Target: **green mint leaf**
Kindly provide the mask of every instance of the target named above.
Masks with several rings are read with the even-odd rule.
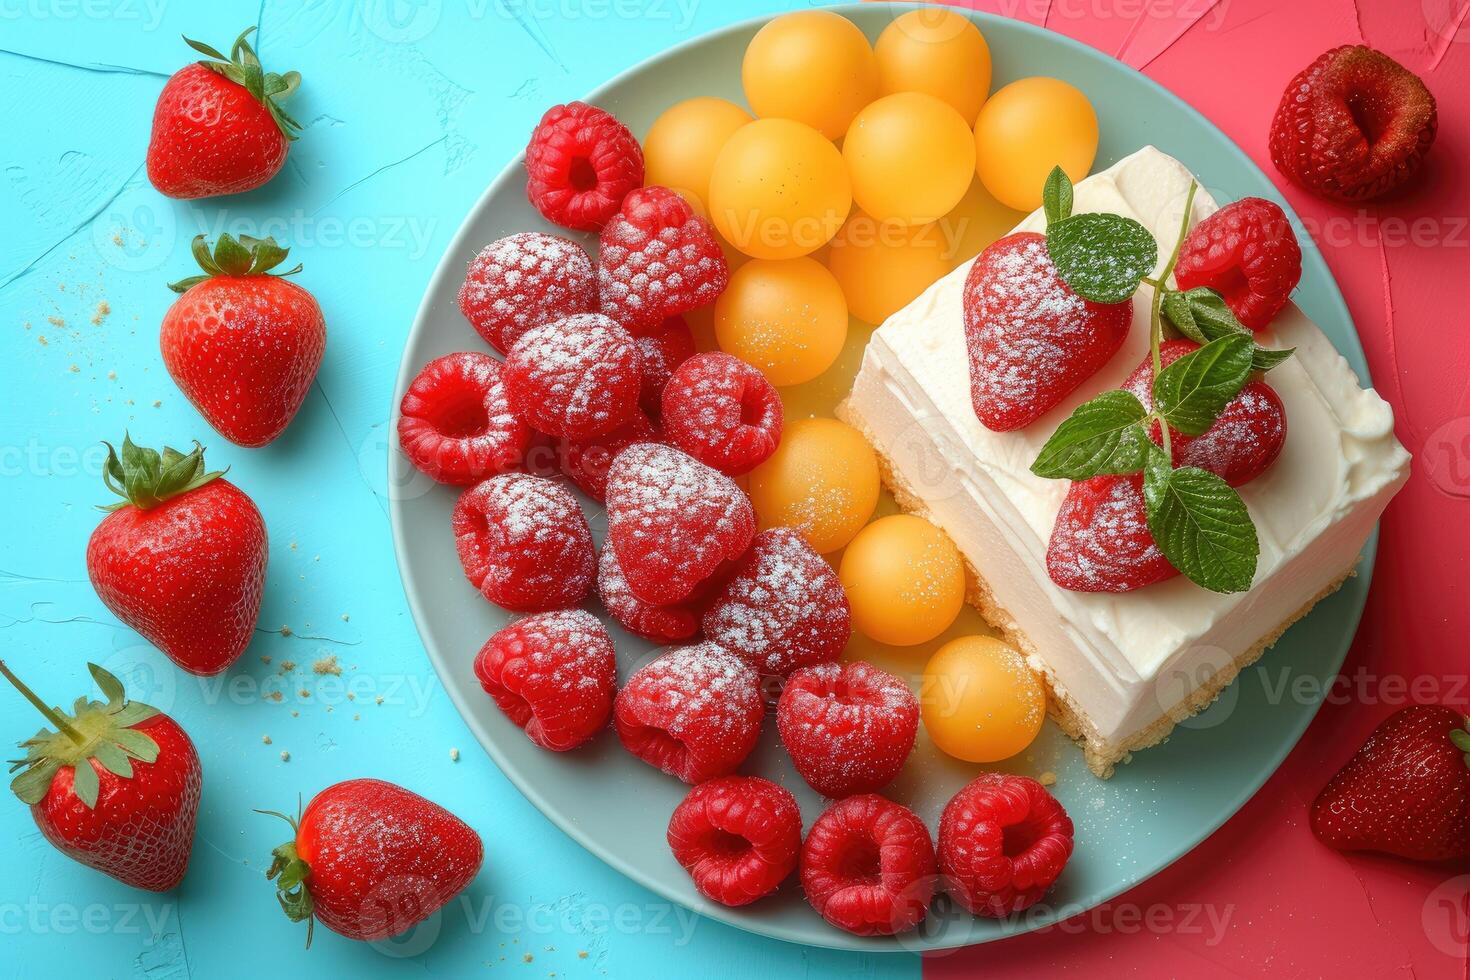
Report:
[[[1252,372],[1265,372],[1270,370],[1294,355],[1295,348],[1279,349],[1272,349],[1255,346],[1252,359]]]
[[[1163,315],[1185,336],[1201,345],[1225,336],[1238,335],[1254,338],[1254,333],[1239,321],[1219,293],[1207,287],[1197,287],[1184,292],[1172,291],[1166,293],[1162,305]],[[1252,371],[1268,371],[1283,362],[1294,353],[1294,349],[1276,350],[1255,345],[1252,362]]]
[[[1072,213],[1074,194],[1072,181],[1059,165],[1049,173],[1044,185],[1043,194],[1043,209],[1049,226],[1070,217]]]
[[[1148,449],[1152,444],[1142,423],[1148,413],[1137,397],[1124,390],[1110,390],[1078,407],[1057,429],[1042,448],[1031,468],[1032,473],[1044,478],[1082,480],[1096,475],[1132,473],[1142,469]]]
[[[1193,466],[1173,470],[1151,458],[1145,473],[1144,495],[1148,525],[1155,541],[1165,557],[1189,579],[1204,588],[1221,593],[1243,592],[1251,587],[1257,566],[1259,544],[1254,524],[1240,495],[1218,476]]]
[[[1250,377],[1254,344],[1249,337],[1234,335],[1214,340],[1197,350],[1185,355],[1163,370],[1155,380],[1153,388],[1155,406],[1174,429],[1187,435],[1201,435],[1211,426],[1224,408],[1239,392]]]
[[[1204,332],[1193,316],[1188,293],[1171,290],[1165,293],[1161,306],[1162,315],[1185,337],[1202,345],[1209,342],[1210,338]]]
[[[1100,303],[1118,303],[1130,298],[1137,289],[1142,278],[1154,271],[1158,260],[1158,246],[1154,238],[1138,221],[1118,215],[1106,213],[1086,213],[1073,215],[1048,226],[1046,234],[1047,249],[1060,277],[1072,290],[1085,299]]]

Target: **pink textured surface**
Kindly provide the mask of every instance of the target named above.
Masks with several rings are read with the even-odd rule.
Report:
[[[1464,871],[1332,852],[1315,841],[1305,819],[1311,798],[1378,722],[1402,704],[1422,699],[1466,707],[1467,559],[1470,531],[1470,342],[1462,311],[1470,307],[1470,188],[1463,175],[1470,152],[1470,0],[983,0],[962,4],[1030,21],[1082,40],[1140,69],[1199,109],[1250,154],[1281,188],[1322,247],[1356,321],[1377,387],[1396,409],[1398,436],[1416,457],[1411,481],[1385,514],[1372,593],[1340,683],[1284,766],[1243,810],[1189,856],[1104,908],[1040,933],[925,961],[927,977],[1085,976],[1092,980],[1129,977],[1415,977],[1425,980],[1470,977],[1465,951],[1470,905]],[[1426,173],[1406,192],[1360,209],[1322,202],[1288,184],[1270,164],[1266,146],[1269,121],[1288,79],[1324,50],[1344,43],[1367,43],[1423,76],[1439,102],[1440,132]]]

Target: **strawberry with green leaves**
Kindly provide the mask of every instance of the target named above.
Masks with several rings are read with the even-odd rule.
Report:
[[[477,833],[445,808],[397,785],[376,779],[352,779],[331,786],[317,794],[296,819],[274,811],[260,811],[289,822],[294,839],[276,848],[266,877],[276,883],[278,901],[291,922],[308,921],[307,946],[311,941],[316,920],[349,939],[372,941],[399,935],[436,912],[470,883],[480,869],[484,851]]]
[[[52,724],[20,744],[27,756],[13,764],[12,790],[29,807],[41,833],[63,854],[132,886],[158,892],[174,889],[184,877],[190,857],[202,786],[201,766],[192,742],[178,723],[149,705],[127,699],[121,682],[96,664],[87,665],[106,702],[78,697],[70,714],[44,703],[0,661],[0,671]]]
[[[102,509],[110,511],[90,537],[86,557],[88,574],[100,598],[114,614],[191,674],[208,675],[223,672],[242,654],[252,637],[261,606],[268,551],[266,529],[259,510],[245,493],[204,466],[203,449],[197,444],[187,455],[166,447],[162,453],[136,446],[125,435],[120,453],[110,446],[103,482],[124,500]]]
[[[150,182],[166,197],[189,199],[241,193],[263,185],[278,173],[286,161],[289,145],[301,127],[286,112],[280,103],[298,89],[302,77],[295,71],[279,74],[265,72],[247,40],[254,26],[238,36],[228,56],[201,42],[184,39],[192,48],[211,59],[192,63],[175,73],[164,86],[156,105],[146,163]]]
[[[178,387],[215,430],[239,446],[260,447],[272,442],[289,424],[305,400],[322,360],[326,339],[324,317],[310,292],[284,278],[301,270],[299,265],[279,275],[271,271],[285,261],[289,252],[272,239],[236,238],[224,233],[211,254],[202,234],[193,240],[193,253],[204,273],[172,284],[170,288],[182,294],[166,312],[159,334],[164,364]]]

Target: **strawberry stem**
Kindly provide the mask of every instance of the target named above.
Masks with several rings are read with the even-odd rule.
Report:
[[[4,661],[0,659],[0,673],[58,729],[79,745],[86,744],[86,738],[55,709],[47,705],[5,665]]]
[[[1180,229],[1172,250],[1156,281],[1146,277],[1142,280],[1152,286],[1153,290],[1150,312],[1150,338],[1153,378],[1156,383],[1162,371],[1161,357],[1162,327],[1161,309],[1163,296],[1167,289],[1166,284],[1176,265],[1185,239],[1188,234],[1193,201],[1198,188],[1198,182],[1191,180],[1184,206]],[[1172,461],[1170,426],[1155,406],[1151,415],[1159,421],[1164,453]]]

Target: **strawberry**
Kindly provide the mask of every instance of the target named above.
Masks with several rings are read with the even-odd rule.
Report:
[[[208,45],[185,38],[190,47],[214,60],[194,62],[175,73],[164,86],[156,105],[146,163],[149,180],[164,196],[191,199],[245,192],[265,184],[283,167],[289,147],[300,127],[279,104],[300,86],[299,72],[266,73],[246,39],[256,28],[250,27],[237,38],[228,57]]]
[[[398,935],[435,913],[473,880],[481,865],[484,850],[476,832],[446,809],[402,787],[377,779],[351,779],[319,792],[296,819],[273,811],[256,811],[283,818],[293,827],[294,839],[276,848],[266,878],[276,881],[278,901],[291,922],[308,921],[307,946],[311,942],[315,919],[346,938],[376,941]]]
[[[191,674],[219,674],[233,663],[249,644],[259,614],[267,562],[267,532],[258,509],[245,493],[221,478],[222,472],[206,472],[200,445],[186,455],[167,447],[161,454],[135,446],[125,435],[120,455],[110,445],[103,482],[125,501],[114,504],[90,537],[86,558],[89,576],[100,598],[114,614]]]
[[[46,839],[65,855],[134,887],[161,892],[177,888],[187,871],[202,788],[201,766],[192,741],[174,720],[149,705],[127,699],[121,682],[98,665],[87,664],[92,677],[107,699],[106,703],[79,697],[70,714],[48,707],[0,661],[0,671],[52,724],[20,744],[27,756],[11,767],[23,770],[12,780],[12,789],[31,809],[33,818]]]
[[[285,260],[289,252],[270,238],[260,240],[244,236],[238,241],[224,233],[211,256],[202,234],[194,239],[193,254],[205,273],[170,285],[171,290],[184,294],[166,312],[159,335],[164,364],[179,388],[216,431],[240,446],[264,447],[282,433],[301,406],[321,364],[325,343],[325,325],[320,307],[309,292],[281,277],[300,271],[300,265],[280,275],[267,273]]]
[[[1400,709],[1381,723],[1349,762],[1330,781],[1311,806],[1311,826],[1318,839],[1341,851],[1375,851],[1421,861],[1451,861],[1470,857],[1470,729],[1470,720],[1462,711],[1439,705],[1412,705]]]
[[[1275,462],[1283,447],[1287,432],[1285,408],[1275,390],[1263,380],[1252,380],[1228,403],[1208,430],[1199,436],[1187,436],[1171,428],[1170,437],[1174,465],[1198,467],[1219,476],[1232,486],[1241,486],[1265,472]],[[1146,356],[1121,387],[1135,395],[1146,408],[1152,409],[1153,368],[1151,356]],[[1198,349],[1200,345],[1188,339],[1171,339],[1160,344],[1160,365],[1166,368],[1181,357]],[[1156,444],[1162,445],[1161,424],[1155,420],[1150,429],[1150,436]]]
[[[1060,588],[1082,592],[1128,592],[1180,574],[1158,548],[1147,525],[1141,474],[1098,476],[1072,483],[1061,506],[1049,540],[1046,559],[1049,576]]]
[[[963,294],[963,315],[969,360],[972,404],[979,421],[992,431],[1009,431],[1025,427],[1054,407],[1117,353],[1128,333],[1134,311],[1130,300],[1106,305],[1081,298],[1062,281],[1048,253],[1044,235],[1022,231],[996,241],[976,259],[966,279]]]

